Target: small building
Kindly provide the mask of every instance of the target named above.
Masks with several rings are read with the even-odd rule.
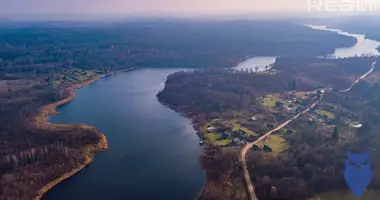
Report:
[[[295,132],[293,130],[289,130],[289,128],[286,132],[288,133],[286,134],[293,134]]]
[[[231,133],[230,133],[226,131],[222,134],[229,136],[227,137],[231,137]]]
[[[271,152],[274,150],[272,148],[267,145],[266,146],[265,144],[263,148],[264,152]]]
[[[241,143],[241,140],[238,138],[234,138],[233,141],[234,143],[239,144]]]
[[[249,136],[245,139],[249,142],[253,142],[257,140],[259,136],[249,135],[251,136]]]
[[[215,127],[211,126],[207,128],[208,133],[209,132],[211,132],[215,131]]]
[[[252,146],[252,150],[256,151],[261,150],[261,149],[258,145],[255,144]]]
[[[351,126],[355,128],[361,128],[362,126],[362,124],[352,124]]]

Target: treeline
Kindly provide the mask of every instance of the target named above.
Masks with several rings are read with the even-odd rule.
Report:
[[[137,22],[115,23],[93,25],[79,24],[67,25],[51,24],[47,23],[35,24],[23,27],[2,28],[0,32],[0,66],[9,67],[24,65],[31,65],[35,68],[43,66],[53,66],[87,68],[106,68],[113,69],[135,67],[190,67],[194,68],[217,67],[224,67],[231,66],[247,56],[276,56],[280,55],[287,56],[295,55],[300,56],[313,56],[333,53],[335,48],[352,46],[356,42],[354,38],[339,35],[324,31],[320,31],[285,21],[165,21],[161,22],[155,21],[141,21]]]
[[[10,74],[14,79],[0,81],[1,86],[0,93],[0,199],[4,200],[13,199],[32,199],[43,186],[58,177],[76,167],[84,161],[83,147],[87,145],[96,145],[100,139],[99,135],[92,130],[87,129],[80,126],[70,126],[58,128],[37,128],[33,122],[33,118],[37,115],[40,108],[44,105],[66,98],[68,94],[64,88],[48,86],[43,76],[38,76],[33,72],[34,76],[28,76],[28,73],[18,73]]]
[[[278,70],[283,73],[291,75],[308,82],[320,85],[322,87],[332,87],[336,89],[345,89],[355,80],[368,71],[369,71],[375,58],[355,57],[351,58],[331,59],[309,58],[285,57],[279,57],[274,65],[274,69]]]
[[[248,199],[245,191],[244,184],[242,180],[243,172],[242,168],[239,162],[239,148],[222,148],[208,145],[204,147],[204,153],[201,157],[201,162],[202,166],[206,173],[207,177],[207,183],[203,190],[197,199],[202,200],[237,200]]]

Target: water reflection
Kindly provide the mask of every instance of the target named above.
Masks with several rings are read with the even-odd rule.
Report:
[[[235,67],[233,69],[239,70],[241,69],[245,70],[246,69],[254,71],[264,71],[269,68],[270,68],[270,65],[274,64],[276,60],[276,57],[251,57],[253,58],[249,58],[240,63]]]

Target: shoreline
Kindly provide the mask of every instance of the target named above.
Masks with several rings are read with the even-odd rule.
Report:
[[[34,117],[32,122],[37,128],[41,130],[45,129],[66,128],[71,128],[76,126],[80,126],[82,128],[91,130],[100,137],[100,141],[96,144],[84,146],[82,151],[85,158],[83,163],[82,163],[77,167],[73,168],[71,171],[67,172],[55,179],[46,184],[40,189],[37,191],[36,195],[32,200],[39,200],[49,191],[54,187],[63,181],[75,175],[90,164],[91,164],[93,160],[96,153],[104,151],[109,148],[107,140],[105,135],[96,129],[95,127],[83,124],[70,124],[66,125],[60,124],[48,124],[48,117],[51,115],[58,114],[56,108],[73,100],[76,96],[75,92],[77,88],[78,89],[88,85],[104,77],[114,74],[135,69],[136,68],[129,68],[120,70],[101,75],[91,80],[85,81],[85,82],[68,87],[69,94],[66,98],[51,104],[46,105],[41,108],[38,115]]]

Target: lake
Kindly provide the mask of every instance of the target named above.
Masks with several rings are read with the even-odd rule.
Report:
[[[81,200],[85,199],[98,200],[110,199],[115,200],[119,199],[132,200],[153,199],[176,200],[194,200],[206,182],[199,160],[202,149],[199,145],[199,139],[189,120],[159,103],[156,98],[158,91],[163,88],[167,76],[181,69],[141,69],[122,73],[104,78],[76,91],[77,97],[72,101],[58,108],[59,114],[50,117],[49,122],[61,124],[83,123],[95,126],[106,135],[110,148],[106,152],[98,153],[95,157],[94,162],[75,176],[59,184],[44,196],[43,200]]]
[[[182,69],[139,69],[107,77],[76,91],[77,97],[72,101],[58,108],[59,114],[50,117],[49,122],[61,124],[85,123],[96,127],[107,136],[110,150],[96,155],[93,163],[75,176],[59,184],[44,196],[43,200],[78,200],[89,199],[94,200],[115,199],[148,200],[152,199],[175,200],[194,200],[206,182],[205,175],[200,166],[199,157],[202,152],[198,137],[189,120],[159,103],[156,98],[156,94],[163,88],[167,75]],[[363,35],[351,34],[350,35],[358,38],[358,43],[349,48],[337,48],[333,56],[338,57],[350,57],[365,54],[380,54],[375,50],[375,43],[380,44],[379,42],[366,39]],[[235,67],[235,69],[250,69],[254,70],[257,65],[260,71],[265,70],[265,66],[275,63],[276,57],[253,57],[245,60]],[[320,30],[333,31],[339,34],[350,34],[342,31],[318,27]]]
[[[248,70],[252,69],[254,73],[256,71],[256,67],[257,67],[257,71],[264,71],[268,68],[265,67],[268,66],[276,62],[276,57],[272,57],[268,56],[269,57],[252,57],[245,60],[239,63],[237,66],[233,67],[233,68],[238,70],[242,69],[244,70],[248,69]]]

